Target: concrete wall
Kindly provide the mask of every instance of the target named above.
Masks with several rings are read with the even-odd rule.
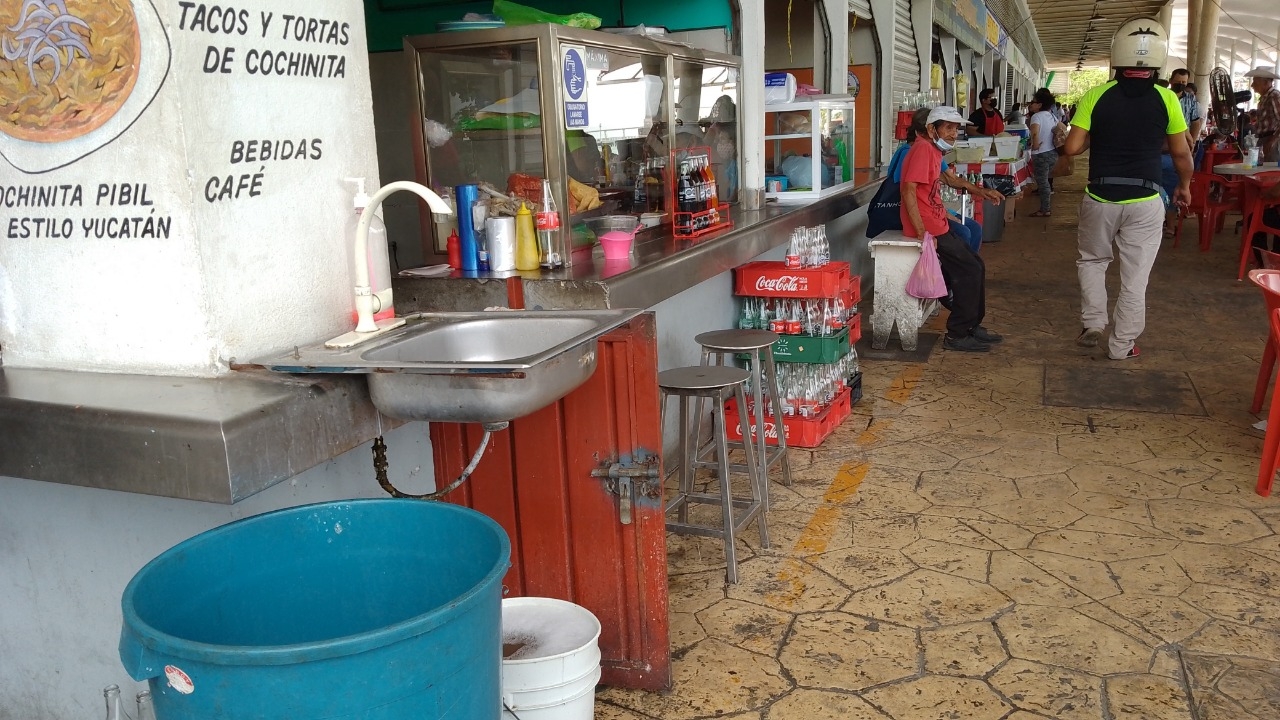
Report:
[[[16,102],[38,107],[41,97],[70,94],[64,84],[83,83],[122,56],[133,85],[78,94],[84,113],[110,115],[99,128],[59,126],[53,118],[25,131],[8,104],[0,115],[0,337],[6,366],[201,376],[221,375],[229,358],[249,358],[344,331],[353,305],[348,223],[353,214],[346,176],[363,176],[378,186],[363,9],[346,0],[318,0],[308,3],[261,0],[248,9],[202,4],[67,0],[67,12],[89,23],[90,56],[67,61],[56,79],[47,57],[28,69],[25,55],[15,61],[0,60],[0,72],[36,79],[20,88]],[[135,28],[140,41],[121,56],[96,45],[103,38],[126,38]]]
[[[127,677],[116,652],[122,621],[121,598],[128,581],[148,560],[191,536],[236,519],[306,503],[365,497],[387,497],[375,480],[369,443],[234,505],[227,506],[0,477],[0,630],[0,720],[62,720],[103,716],[102,687],[119,683],[130,708],[135,694],[145,686]],[[426,423],[412,423],[387,433],[389,478],[405,492],[419,493],[431,490],[432,461]]]

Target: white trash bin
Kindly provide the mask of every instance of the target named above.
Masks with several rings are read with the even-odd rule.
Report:
[[[504,648],[502,667],[503,720],[555,720],[591,720],[594,716],[594,691],[601,674],[598,640],[601,629],[600,623],[591,612],[573,603],[551,598],[521,597],[502,600],[502,640]],[[505,655],[507,648],[514,648],[509,657]]]

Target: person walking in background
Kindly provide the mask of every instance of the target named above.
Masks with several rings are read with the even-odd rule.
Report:
[[[1188,90],[1190,75],[1186,68],[1174,69],[1170,76],[1169,88],[1178,98],[1184,119],[1188,127],[1186,141],[1193,157],[1193,168],[1197,142],[1203,123],[1199,105],[1193,91]],[[1179,177],[1171,155],[1167,150],[1161,155],[1162,173],[1161,185],[1165,192],[1166,208],[1166,216],[1164,224],[1164,234],[1170,236],[1176,223],[1177,209],[1172,199],[1179,181]]]
[[[1191,160],[1185,137],[1187,127],[1176,94],[1155,84],[1156,74],[1167,58],[1168,40],[1163,27],[1156,18],[1136,18],[1123,23],[1112,38],[1111,55],[1114,79],[1087,92],[1079,101],[1064,150],[1069,156],[1091,150],[1088,184],[1079,214],[1077,266],[1082,298],[1081,311],[1082,330],[1076,341],[1081,347],[1097,346],[1108,319],[1106,276],[1115,249],[1120,264],[1120,290],[1116,300],[1112,331],[1107,346],[1108,357],[1117,361],[1140,356],[1136,340],[1145,328],[1145,295],[1149,275],[1159,249],[1164,208],[1160,196],[1160,153],[1167,142],[1180,180],[1174,194],[1177,204],[1190,204]]]
[[[1004,122],[1002,116],[996,108],[995,90],[991,88],[985,88],[979,94],[980,107],[971,114],[968,122],[973,126],[967,130],[970,134],[988,136],[994,136],[1004,131]]]
[[[988,352],[991,345],[1004,339],[981,325],[985,314],[985,266],[980,256],[972,251],[950,230],[947,213],[941,197],[942,155],[953,147],[960,126],[968,123],[954,107],[938,106],[929,111],[926,123],[926,137],[919,137],[912,143],[903,163],[901,174],[901,201],[900,214],[904,237],[920,239],[927,233],[934,235],[943,275],[952,296],[943,345],[947,349],[968,352]]]
[[[1278,76],[1273,66],[1259,66],[1246,73],[1245,77],[1251,78],[1251,89],[1258,94],[1257,117],[1253,129],[1260,144],[1262,159],[1267,162],[1280,162],[1280,91],[1275,85]]]
[[[1030,101],[1031,116],[1029,122],[1031,162],[1040,200],[1040,209],[1032,213],[1029,217],[1050,217],[1052,189],[1050,176],[1058,158],[1053,139],[1053,130],[1059,124],[1051,110],[1055,105],[1054,96],[1048,88],[1039,88]]]

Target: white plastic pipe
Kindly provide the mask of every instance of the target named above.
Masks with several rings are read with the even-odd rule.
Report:
[[[362,213],[356,229],[355,248],[355,303],[358,321],[355,331],[363,333],[378,330],[374,318],[373,298],[370,285],[370,271],[368,263],[368,229],[376,210],[387,197],[397,191],[404,190],[413,192],[422,198],[434,213],[446,215],[452,214],[452,209],[440,197],[427,187],[412,181],[396,181],[388,184],[377,190],[371,197],[367,206]]]

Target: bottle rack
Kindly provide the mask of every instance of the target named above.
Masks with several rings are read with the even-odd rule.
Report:
[[[734,290],[736,296],[755,299],[824,301],[840,299],[848,308],[855,308],[860,300],[860,277],[852,273],[848,262],[829,262],[818,267],[790,268],[778,261],[761,261],[746,264],[735,269]],[[843,382],[833,399],[819,411],[807,414],[798,412],[780,417],[770,415],[765,418],[766,443],[777,445],[779,433],[783,433],[789,446],[815,448],[825,441],[851,412],[851,406],[861,398],[861,372],[855,369]],[[829,366],[843,361],[861,335],[860,313],[851,312],[843,328],[827,335],[812,335],[791,327],[783,328],[772,349],[775,361],[779,366],[797,367],[801,364]],[[731,440],[739,440],[743,434],[736,421],[729,421],[729,432]],[[736,408],[730,406],[728,418],[736,418]],[[756,430],[753,425],[748,431],[754,436]]]
[[[687,239],[700,237],[733,226],[727,215],[727,206],[719,202],[715,179],[710,173],[711,164],[710,149],[707,145],[671,150],[666,179],[668,206],[671,210],[673,233],[678,238]],[[687,178],[679,169],[686,163],[693,165],[694,169],[701,168],[707,170],[707,176],[700,178]],[[693,197],[681,197],[687,189],[698,194]]]

